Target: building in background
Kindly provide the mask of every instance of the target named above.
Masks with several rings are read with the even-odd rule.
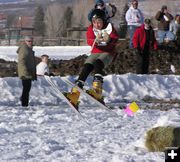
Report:
[[[1,40],[1,45],[16,45],[19,40],[25,36],[33,36],[34,29],[33,25],[34,21],[34,18],[32,17],[25,16],[21,16],[17,18],[11,26],[4,29],[4,32],[5,36],[4,40]]]

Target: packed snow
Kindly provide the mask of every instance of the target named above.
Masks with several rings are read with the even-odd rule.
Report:
[[[180,126],[180,76],[176,75],[138,75],[129,73],[122,75],[109,75],[104,78],[104,90],[105,102],[115,108],[111,111],[100,108],[82,95],[80,99],[80,105],[79,109],[88,124],[78,117],[70,107],[55,93],[47,82],[43,77],[38,77],[38,80],[33,82],[30,94],[30,105],[27,110],[21,107],[19,99],[22,89],[21,81],[16,77],[0,78],[0,140],[0,161],[17,162],[32,162],[36,161],[47,162],[134,162],[164,162],[165,156],[163,152],[148,152],[144,145],[145,132],[155,126],[165,126],[169,125],[176,126]],[[132,116],[127,116],[123,110],[117,107],[123,106],[135,100],[141,109]],[[54,83],[63,91],[70,91],[70,87],[62,81],[60,77],[50,77]],[[90,86],[92,81],[92,75],[87,80],[86,88]],[[73,82],[77,77],[76,76],[65,76]],[[148,103],[145,101],[153,101]],[[8,56],[8,52],[7,54],[3,56]]]
[[[44,54],[48,54],[51,59],[59,59],[67,60],[76,57],[80,55],[86,54],[89,55],[91,50],[90,46],[34,46],[33,50],[35,51],[35,54],[38,58],[39,57]],[[17,61],[17,54],[16,52],[18,48],[18,46],[1,46],[0,49],[0,58],[9,61]]]

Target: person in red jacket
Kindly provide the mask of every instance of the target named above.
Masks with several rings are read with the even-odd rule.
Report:
[[[83,88],[85,82],[89,74],[94,70],[95,76],[94,74],[93,85],[93,89],[88,90],[88,93],[98,100],[103,102],[102,92],[103,76],[103,69],[110,64],[113,59],[115,55],[115,48],[117,41],[119,37],[115,29],[111,23],[107,23],[105,13],[104,11],[99,9],[94,9],[96,10],[93,10],[90,17],[91,23],[92,24],[88,27],[86,35],[87,39],[87,44],[91,46],[91,55],[89,55],[85,62],[82,70],[77,80],[76,81],[76,85],[80,87],[81,88]],[[78,89],[74,88],[71,93],[67,93],[67,98],[75,105],[77,105],[79,96],[81,94],[76,90]]]
[[[138,74],[148,74],[149,62],[149,57],[151,48],[152,49],[157,49],[157,43],[153,29],[151,25],[151,20],[149,19],[145,19],[144,24],[140,26],[142,27],[137,28],[133,36],[133,47],[135,48],[136,58],[137,59],[136,72]]]

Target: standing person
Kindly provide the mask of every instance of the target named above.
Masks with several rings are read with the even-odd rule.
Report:
[[[41,61],[36,67],[36,73],[38,76],[49,75],[49,68],[48,64],[49,60],[48,61],[49,57],[49,56],[45,54],[41,56]]]
[[[24,44],[23,44],[19,47],[17,51],[18,55],[18,75],[21,80],[22,80],[22,84],[23,88],[22,93],[20,100],[21,100],[21,104],[23,107],[27,107],[29,103],[29,94],[31,87],[31,83],[32,81],[37,79],[36,74],[36,66],[34,52],[32,49],[33,47],[33,38],[29,36],[26,36],[24,40],[25,40]]]
[[[166,5],[163,5],[161,9],[161,10],[156,13],[155,17],[158,22],[158,34],[157,32],[159,40],[158,42],[161,43],[163,43],[165,39],[172,40],[174,39],[174,35],[170,32],[169,31],[169,27],[170,23],[173,19],[173,17],[169,12]]]
[[[119,37],[116,31],[112,25],[111,23],[107,23],[104,11],[103,11],[99,9],[95,9],[92,13],[90,18],[91,22],[91,24],[88,28],[86,35],[87,40],[87,44],[91,46],[91,55],[87,58],[85,62],[82,70],[77,80],[76,81],[76,85],[80,87],[81,88],[83,88],[85,82],[89,74],[94,70],[95,75],[94,76],[92,89],[89,90],[88,93],[98,100],[104,103],[102,94],[103,74],[103,69],[110,64],[113,59],[115,55],[115,48],[117,41]],[[78,105],[78,101],[80,94],[78,90],[74,86],[71,93],[67,93],[66,95],[69,100],[76,106]]]
[[[138,2],[137,0],[133,0],[131,1],[131,5],[130,7],[127,11],[125,17],[127,22],[129,35],[130,37],[129,48],[133,49],[131,48],[133,48],[133,43],[132,41],[133,35],[136,29],[142,25],[144,20],[143,15],[140,9],[138,9]]]
[[[175,20],[170,23],[170,30],[169,28],[170,32],[172,32],[174,35],[174,39],[177,39],[177,34],[179,30],[180,32],[180,15],[176,15],[175,18]]]
[[[99,9],[104,11],[105,13],[105,18],[107,22],[110,22],[110,18],[114,17],[116,13],[117,9],[116,6],[110,3],[106,3],[102,0],[96,0],[96,2],[94,8],[89,12],[88,17],[89,21],[91,21],[91,15],[94,9]],[[109,13],[106,7],[106,6],[110,6],[112,10],[112,12],[110,15]]]
[[[136,69],[136,73],[139,74],[148,74],[149,60],[149,56],[151,48],[152,49],[157,49],[157,44],[154,32],[152,28],[150,19],[145,19],[144,24],[140,26],[142,27],[137,28],[134,34],[133,39],[133,45],[135,49],[136,53],[137,62]]]

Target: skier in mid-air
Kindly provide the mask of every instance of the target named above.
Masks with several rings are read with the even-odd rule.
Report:
[[[115,29],[112,24],[107,22],[104,10],[96,9],[91,13],[90,19],[91,23],[92,24],[88,27],[86,35],[87,39],[87,44],[91,46],[91,55],[87,58],[85,62],[82,70],[77,80],[76,81],[76,85],[82,89],[83,89],[84,83],[86,80],[89,74],[94,70],[95,75],[94,76],[93,82],[92,89],[88,90],[88,93],[96,99],[101,102],[104,103],[102,94],[103,76],[103,69],[110,64],[114,57],[116,52],[115,51],[115,47],[117,43],[117,41],[119,37]],[[80,94],[80,93],[76,87],[74,87],[71,92],[65,94],[66,96],[75,107],[78,107],[78,101]]]

